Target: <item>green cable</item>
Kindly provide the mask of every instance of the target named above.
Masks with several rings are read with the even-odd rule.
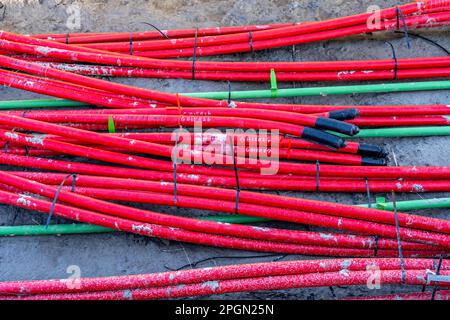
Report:
[[[416,91],[425,90],[437,90],[450,89],[450,81],[433,81],[429,82],[420,82],[398,83],[327,87],[277,89],[248,91],[237,91],[231,92],[231,99],[251,99],[262,98],[285,97],[306,96],[323,95],[386,92]],[[363,138],[409,137],[430,136],[439,136],[450,135],[450,126],[429,126],[427,127],[411,127],[391,128],[369,129],[363,129],[356,135],[351,137],[340,135],[348,139]],[[13,109],[28,108],[51,107],[88,106],[88,104],[75,101],[60,99],[36,99],[34,100],[22,100],[0,101],[0,109]],[[229,92],[206,92],[204,93],[183,93],[182,95],[205,98],[216,99],[228,99]]]
[[[47,235],[78,234],[115,232],[116,230],[98,226],[86,224],[62,224],[58,225],[49,225],[47,229],[45,225],[21,226],[0,226],[0,236],[24,236]],[[438,198],[436,199],[429,199],[405,201],[400,201],[396,202],[397,210],[402,211],[437,208],[446,208],[450,207],[450,198]],[[248,223],[265,222],[271,220],[263,218],[238,215],[229,215],[225,216],[220,216],[202,217],[201,220],[206,220],[226,223],[243,224]],[[377,202],[373,204],[373,208],[382,210],[393,211],[393,203],[387,203],[384,198],[377,198]],[[364,207],[368,207],[368,204],[360,205],[359,206]]]
[[[12,100],[0,101],[0,110],[3,109],[5,110],[10,109],[35,108],[58,107],[63,107],[86,106],[90,105],[85,103],[75,101],[60,99],[35,99],[33,100]]]
[[[426,199],[406,201],[402,201],[396,202],[396,206],[399,211],[403,211],[420,210],[429,209],[450,208],[450,198],[435,198],[433,199]],[[385,198],[380,197],[376,199],[376,203],[372,206],[377,209],[390,211],[394,211],[394,207],[392,202],[385,202]],[[363,206],[368,207],[368,204]]]
[[[104,233],[114,231],[111,229],[102,227],[94,225],[84,224],[62,224],[58,225],[49,225],[47,229],[45,225],[12,226],[0,226],[0,236],[26,236],[47,235],[74,234],[97,233]]]
[[[359,85],[343,86],[323,87],[301,88],[277,89],[275,96],[273,90],[234,91],[231,92],[231,99],[247,99],[270,98],[276,97],[281,98],[307,96],[322,96],[333,95],[354,94],[377,93],[399,92],[422,91],[450,89],[450,81],[433,81],[429,82],[415,82],[399,83],[379,84]],[[203,98],[221,100],[226,100],[229,96],[229,92],[205,92],[203,93],[183,93],[182,95],[199,98]]]
[[[275,88],[264,90],[242,91],[231,91],[231,99],[248,99],[271,98],[281,98],[305,96],[322,96],[333,95],[354,94],[377,93],[402,92],[438,90],[443,90],[450,89],[450,80],[446,81],[412,82],[398,83],[338,86],[324,87],[300,88],[295,88],[281,89]],[[14,109],[27,108],[50,107],[81,106],[89,105],[85,103],[61,99],[39,99],[37,100],[22,100],[4,101],[0,102],[0,109]],[[179,93],[182,95],[193,97],[214,99],[219,100],[228,100],[230,92],[227,91],[223,92],[208,92],[186,93]]]
[[[116,232],[117,230],[99,226],[87,224],[61,224],[57,225],[49,225],[46,229],[46,225],[13,226],[0,226],[0,236],[26,236],[49,235],[77,234],[96,233],[103,233]],[[239,224],[261,222],[268,221],[270,220],[256,217],[236,215],[234,216],[221,216],[203,217],[200,219],[219,222]]]
[[[201,217],[202,220],[206,220],[220,222],[224,223],[241,224],[245,224],[258,222],[262,222],[271,221],[271,219],[250,216],[240,215],[227,215],[225,216],[217,216]]]
[[[368,129],[361,130],[357,135],[353,136],[349,136],[333,132],[334,135],[338,135],[346,138],[346,139],[369,138],[377,138],[400,137],[412,137],[435,136],[445,136],[450,135],[450,126],[429,126],[427,127],[408,127],[390,128]]]

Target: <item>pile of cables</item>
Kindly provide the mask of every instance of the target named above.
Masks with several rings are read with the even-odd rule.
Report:
[[[74,300],[78,299],[89,300],[130,300],[180,298],[229,293],[333,286],[338,285],[347,286],[370,285],[375,287],[377,283],[416,286],[430,286],[432,290],[415,293],[395,295],[395,299],[429,299],[433,296],[437,300],[449,300],[449,290],[437,291],[433,289],[436,284],[432,279],[436,272],[443,276],[450,274],[448,261],[442,261],[439,270],[432,259],[404,259],[403,268],[399,268],[399,259],[329,259],[327,260],[307,260],[239,265],[197,269],[151,274],[114,277],[52,280],[7,282],[0,283],[0,299],[23,300]],[[373,299],[393,299],[392,295]],[[449,285],[444,283],[445,288]]]
[[[446,57],[359,61],[321,62],[230,62],[198,61],[196,57],[260,50],[388,30],[447,26],[450,20],[450,1],[428,0],[377,11],[378,23],[373,26],[366,24],[374,12],[321,22],[146,32],[139,33],[51,34],[26,36],[0,30],[0,81],[2,85],[59,98],[55,102],[72,108],[35,110],[1,110],[0,115],[0,165],[15,167],[0,171],[0,203],[48,214],[46,228],[55,216],[101,228],[202,245],[253,251],[333,257],[368,257],[360,260],[315,260],[239,266],[117,278],[84,279],[80,291],[67,291],[59,281],[0,283],[0,298],[74,299],[167,298],[232,292],[337,285],[359,285],[367,280],[367,264],[379,265],[384,283],[401,284],[427,284],[427,269],[435,269],[433,260],[420,260],[415,258],[447,257],[450,252],[450,220],[398,212],[395,194],[403,192],[450,192],[450,166],[387,166],[387,152],[377,145],[347,140],[360,135],[360,127],[448,126],[450,110],[447,105],[371,106],[306,105],[236,101],[228,91],[228,99],[193,94],[169,93],[116,83],[90,76],[181,78],[196,80],[271,81],[271,97],[278,97],[277,81],[369,80],[444,77],[450,76],[450,59]],[[361,207],[257,192],[263,190],[322,192],[368,192],[392,193],[392,212],[369,207]],[[138,203],[203,210],[229,215],[192,218],[135,208],[128,203]],[[254,222],[274,220],[318,227],[322,231],[306,231],[245,225],[236,217],[242,216]],[[443,261],[441,274],[448,272],[448,264]],[[167,59],[193,57],[192,61]],[[215,128],[231,128],[236,130],[224,132]]]
[[[448,77],[450,73],[450,61],[448,57],[398,59],[393,51],[393,58],[381,60],[301,62],[243,62],[197,61],[199,57],[261,50],[370,33],[383,32],[394,30],[408,34],[407,30],[448,26],[450,19],[450,4],[445,0],[426,0],[373,12],[318,22],[254,26],[178,30],[130,33],[68,34],[52,34],[24,37],[7,32],[0,33],[0,51],[3,55],[80,74],[91,75],[128,77],[176,78],[202,80],[257,81],[269,81],[271,68],[276,72],[278,81],[333,81],[399,79]],[[193,61],[167,60],[168,58],[193,58]],[[6,61],[0,66],[8,67]]]

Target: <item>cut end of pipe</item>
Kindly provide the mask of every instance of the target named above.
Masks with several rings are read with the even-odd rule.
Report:
[[[358,150],[358,154],[363,155],[380,158],[384,158],[389,154],[383,148],[377,145],[362,143],[360,143]]]
[[[320,117],[318,117],[315,123],[315,127],[319,129],[329,130],[332,131],[344,134],[349,136],[353,136],[357,134],[359,132],[359,128],[356,125],[337,120],[328,118]]]
[[[337,120],[350,120],[354,119],[359,115],[359,111],[356,109],[343,109],[345,110],[341,110],[333,111],[329,112],[329,118]]]
[[[338,149],[346,146],[346,141],[342,138],[326,132],[312,128],[307,127],[303,130],[302,137],[304,139],[312,141],[319,144]]]

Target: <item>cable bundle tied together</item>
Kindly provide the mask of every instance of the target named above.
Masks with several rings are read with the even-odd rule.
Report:
[[[344,259],[312,260],[236,265],[142,275],[102,278],[91,278],[77,279],[75,283],[69,283],[69,280],[53,280],[6,282],[0,283],[1,299],[37,299],[41,300],[96,299],[116,300],[131,299],[157,299],[178,298],[238,292],[252,292],[256,291],[319,287],[339,285],[374,285],[376,280],[384,284],[400,284],[399,259],[378,259]],[[406,285],[435,285],[427,281],[429,275],[434,268],[434,260],[406,259],[405,263]],[[449,274],[447,262],[441,266],[441,274]]]

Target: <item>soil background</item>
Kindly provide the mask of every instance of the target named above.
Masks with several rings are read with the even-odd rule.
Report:
[[[24,34],[117,31],[142,31],[148,28],[145,22],[154,24],[161,29],[169,29],[321,20],[363,12],[371,5],[383,7],[393,6],[405,1],[327,0],[272,1],[242,0],[227,1],[221,0],[118,1],[59,1],[53,0],[33,1],[1,0],[0,11],[0,29]],[[108,276],[158,272],[191,264],[204,259],[210,259],[197,265],[201,267],[282,259],[309,259],[314,257],[290,256],[286,257],[205,247],[158,240],[124,233],[110,234],[0,238],[0,281],[61,278],[69,277],[68,268],[74,265],[80,268],[82,277]],[[391,33],[382,37],[370,35],[297,46],[293,55],[292,47],[246,54],[229,55],[221,59],[233,61],[251,60],[266,61],[311,61],[357,59],[379,59],[392,57],[391,48],[383,41],[387,39],[394,44],[398,57],[440,56],[445,54],[440,49],[418,39],[411,38],[412,49],[408,49],[404,39]],[[390,165],[450,165],[449,137],[429,137],[422,138],[388,139],[373,139],[369,142],[382,145],[390,151]],[[293,103],[350,105],[367,104],[418,104],[449,103],[449,91],[312,97],[278,100]],[[410,291],[418,288],[405,288],[382,285],[381,290],[370,290],[365,287],[341,287],[233,294],[200,298],[239,299],[330,299],[366,295],[374,295]],[[226,82],[218,82],[146,79],[110,79],[119,82],[170,92],[221,91],[229,89]],[[43,215],[7,206],[0,206],[0,225],[44,224],[46,219]],[[289,192],[281,194],[355,204],[368,202],[365,194],[318,194]],[[39,95],[0,86],[0,100],[37,98]],[[420,32],[450,49],[449,29]],[[211,214],[206,211],[163,208],[151,206],[139,206],[173,214],[199,216]],[[269,83],[232,83],[232,90],[238,90],[270,87]],[[398,200],[448,196],[448,194],[398,194]],[[450,218],[450,209],[421,211],[416,213],[445,218]],[[334,84],[283,83],[278,87],[303,87]],[[308,227],[271,223],[265,225],[304,229]],[[65,222],[53,218],[52,223]],[[372,194],[376,196],[390,196],[385,194]],[[199,58],[205,61],[212,58]]]

